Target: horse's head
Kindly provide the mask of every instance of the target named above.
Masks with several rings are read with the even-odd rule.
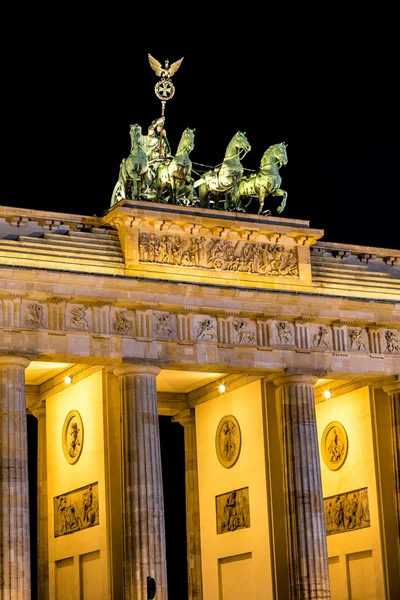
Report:
[[[194,135],[195,129],[186,128],[183,133],[177,150],[177,154],[179,154],[183,152],[190,152],[193,150],[194,146]]]
[[[248,141],[245,133],[238,131],[235,135],[233,139],[236,148],[244,150],[245,153],[248,153],[251,149],[251,147]]]
[[[141,126],[137,124],[133,124],[131,125],[130,126],[130,134],[132,139],[135,143],[139,143],[140,139],[141,139],[142,131]]]
[[[261,161],[261,167],[267,164],[271,164],[272,163],[274,158],[278,164],[279,169],[282,165],[286,165],[288,161],[286,148],[287,144],[283,142],[271,146],[265,151]]]

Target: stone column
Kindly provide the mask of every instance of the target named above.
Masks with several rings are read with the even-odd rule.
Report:
[[[48,600],[49,594],[48,534],[47,481],[47,446],[46,423],[46,402],[44,401],[34,407],[30,408],[30,412],[38,419],[38,453],[37,462],[38,466],[37,477],[37,554],[38,598],[41,600]]]
[[[27,600],[31,598],[30,541],[29,510],[28,451],[25,383],[25,368],[31,363],[28,359],[15,356],[0,356],[0,409],[1,413],[0,444],[0,491],[1,495],[0,506],[0,597]]]
[[[201,553],[200,530],[199,503],[198,470],[196,436],[195,410],[191,408],[184,411],[175,416],[172,421],[181,423],[184,427],[185,459],[185,481],[186,503],[186,525],[187,547],[188,577],[188,596],[189,600],[202,600],[202,587]]]
[[[400,540],[400,380],[383,386],[384,391],[388,394],[390,400],[391,416],[392,445],[393,449],[394,484],[396,506],[396,510],[398,534],[398,540]]]
[[[291,600],[330,599],[330,591],[326,535],[322,488],[313,386],[317,380],[316,376],[302,375],[288,375],[273,380],[277,390],[280,415],[284,477],[284,487],[290,594]]]
[[[157,589],[157,600],[167,600],[167,583],[164,508],[156,383],[156,377],[160,371],[158,367],[150,365],[142,366],[131,364],[124,364],[114,369],[114,374],[120,378],[121,402],[121,423],[123,519],[123,542],[124,600],[142,600],[147,597],[147,575],[155,578]]]

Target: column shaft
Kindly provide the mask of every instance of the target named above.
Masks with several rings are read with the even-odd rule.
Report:
[[[195,409],[189,409],[174,417],[173,421],[181,423],[184,427],[185,459],[186,524],[187,548],[188,576],[188,596],[189,600],[202,600],[202,587],[201,552],[200,529],[199,498],[198,475],[197,448],[195,416]]]
[[[46,408],[45,405],[35,409],[31,409],[31,413],[38,419],[38,453],[37,462],[38,466],[37,477],[37,546],[38,588],[38,598],[41,600],[48,600],[49,596],[48,532],[47,483],[47,444],[46,421]]]
[[[157,587],[157,600],[167,600],[167,583],[163,492],[156,384],[156,376],[160,370],[156,367],[140,367],[133,365],[123,365],[113,371],[120,377],[121,387],[121,419],[123,511],[124,565],[124,600],[141,600],[147,597],[147,576],[154,577]]]
[[[0,482],[0,598],[31,599],[30,546],[29,505],[28,455],[25,380],[24,371],[30,361],[21,357],[3,356],[0,360],[0,404],[1,418],[0,441],[0,459],[1,463]]]
[[[298,375],[283,377],[273,381],[278,388],[277,392],[280,406],[284,474],[284,487],[291,600],[303,600],[330,599],[330,592],[326,535],[316,422],[313,385],[316,381],[316,377]]]
[[[397,523],[398,539],[398,552],[400,549],[400,381],[398,381],[383,387],[384,391],[388,394],[390,399],[391,421],[393,455],[394,487]],[[400,553],[399,555],[399,565],[400,563]]]

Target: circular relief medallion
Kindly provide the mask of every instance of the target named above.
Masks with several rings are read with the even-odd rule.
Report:
[[[67,416],[64,422],[62,434],[62,445],[64,454],[67,461],[71,464],[73,464],[77,462],[81,454],[83,446],[83,438],[84,436],[82,419],[78,411],[73,409]]]
[[[343,465],[347,457],[348,445],[348,440],[346,432],[343,426],[340,422],[335,421],[328,424],[325,429],[322,436],[321,446],[322,456],[325,463],[330,470],[337,470]]]
[[[216,434],[216,450],[217,456],[221,464],[226,468],[230,468],[235,464],[239,457],[241,446],[241,434],[239,424],[235,417],[231,415],[227,415],[222,418],[218,426]]]

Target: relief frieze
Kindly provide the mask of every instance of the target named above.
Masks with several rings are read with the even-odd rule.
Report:
[[[268,276],[299,276],[297,253],[295,248],[274,244],[247,243],[242,241],[234,241],[218,238],[194,237],[188,238],[177,235],[160,235],[153,233],[141,232],[139,240],[139,256],[140,262],[164,264],[177,266],[202,268],[223,271],[235,271]]]
[[[57,537],[83,530],[94,526],[99,525],[98,481],[73,491],[68,492],[54,498],[54,536]]]
[[[324,498],[324,508],[326,527],[326,534],[331,535],[351,531],[371,526],[368,494],[368,488],[362,488],[360,489]]]

